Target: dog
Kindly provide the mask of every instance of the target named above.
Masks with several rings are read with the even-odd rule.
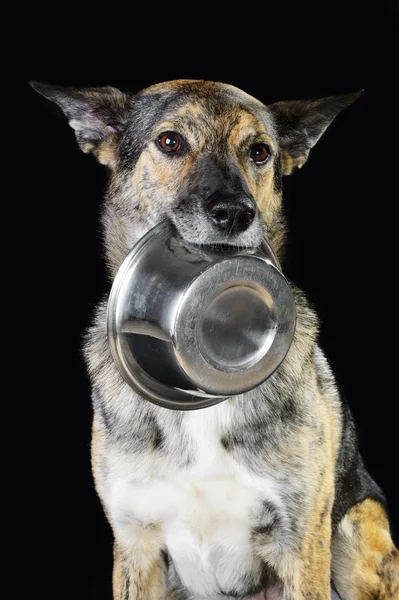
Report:
[[[113,600],[209,599],[296,600],[394,600],[399,598],[399,554],[392,541],[384,495],[363,466],[350,410],[338,391],[331,368],[318,344],[318,318],[301,291],[292,285],[297,311],[297,325],[291,349],[277,371],[258,388],[199,411],[177,411],[159,407],[138,396],[123,380],[111,356],[106,333],[106,300],[97,307],[95,318],[85,337],[84,353],[92,385],[93,408],[92,463],[96,489],[114,534]],[[187,244],[214,248],[221,244],[256,249],[265,237],[281,259],[286,231],[282,211],[282,178],[304,164],[312,148],[339,112],[357,99],[360,93],[305,101],[279,102],[268,106],[231,85],[207,81],[179,80],[154,85],[134,95],[111,87],[79,89],[57,87],[31,82],[35,90],[63,108],[81,149],[109,168],[110,179],[102,216],[107,264],[112,279],[133,245],[156,224],[167,218]]]

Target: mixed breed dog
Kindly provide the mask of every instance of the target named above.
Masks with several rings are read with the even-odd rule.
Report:
[[[85,357],[92,384],[93,408],[92,464],[97,491],[114,534],[113,600],[185,600],[235,598],[302,600],[399,600],[399,554],[392,541],[384,496],[363,465],[349,408],[338,393],[333,374],[318,342],[318,318],[301,291],[292,285],[297,309],[297,326],[291,349],[277,371],[258,388],[202,410],[178,411],[159,407],[138,396],[123,380],[111,356],[106,331],[106,300],[97,307],[95,318],[85,338]],[[106,256],[110,274],[113,278],[133,245],[156,224],[167,218],[186,243],[196,246],[226,244],[249,248],[258,247],[265,236],[279,257],[284,246],[285,226],[282,211],[282,178],[304,164],[310,151],[337,114],[355,100],[361,93],[306,101],[279,102],[268,106],[231,85],[206,81],[180,80],[154,85],[134,95],[111,87],[76,89],[32,83],[35,90],[61,106],[83,152],[94,154],[109,170],[109,184],[102,213]]]

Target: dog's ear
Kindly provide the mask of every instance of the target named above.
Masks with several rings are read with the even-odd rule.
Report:
[[[328,97],[316,100],[279,102],[268,106],[274,118],[279,137],[279,141],[283,157],[283,174],[288,175],[297,167],[301,167],[306,161],[310,151],[330,124],[340,111],[348,106],[358,98],[364,92],[362,90],[352,94]]]
[[[131,109],[131,96],[127,95],[116,88],[110,87],[77,89],[73,88],[53,86],[31,81],[30,85],[40,94],[59,105],[69,120],[70,126],[74,129],[77,141],[83,152],[95,154],[101,163],[113,166],[115,159],[115,150],[118,133],[122,131],[127,120]]]

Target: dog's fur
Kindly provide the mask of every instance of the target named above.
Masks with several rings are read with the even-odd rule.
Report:
[[[253,596],[270,600],[325,600],[331,597],[346,600],[390,600],[399,599],[399,557],[391,539],[384,496],[365,469],[357,448],[356,433],[349,409],[339,395],[332,372],[317,342],[318,319],[301,292],[293,287],[297,308],[297,327],[291,350],[274,375],[256,389],[203,410],[182,412],[160,408],[139,397],[121,378],[111,357],[106,334],[106,301],[98,306],[95,321],[86,338],[85,354],[93,388],[94,411],[92,461],[96,487],[114,535],[114,600],[161,600],[168,594],[177,600]],[[112,279],[133,244],[154,225],[167,217],[188,244],[232,244],[255,248],[265,235],[280,258],[284,240],[284,222],[281,210],[283,176],[304,164],[311,149],[339,111],[356,99],[359,93],[311,101],[283,102],[268,106],[227,84],[185,80],[158,84],[132,96],[111,87],[79,90],[34,84],[35,89],[62,107],[83,151],[93,154],[110,169],[110,182],[102,216],[108,265]],[[205,212],[207,201],[216,195],[248,199],[258,206],[254,221],[245,230],[231,235],[216,228]],[[182,142],[177,152],[164,153],[158,145],[161,132],[179,132]],[[271,156],[259,165],[249,157],[254,143],[266,144]]]

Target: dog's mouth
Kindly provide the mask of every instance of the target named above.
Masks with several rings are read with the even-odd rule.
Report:
[[[222,258],[243,254],[247,255],[256,253],[257,247],[251,247],[234,244],[222,243],[195,243],[184,240],[180,235],[176,234],[171,236],[168,242],[168,246],[170,250],[184,258],[188,262],[197,262],[203,260],[212,262],[220,260]]]
[[[192,261],[201,258],[211,261],[219,260],[224,257],[233,256],[239,254],[244,254],[249,255],[254,254],[260,249],[262,242],[255,244],[240,244],[238,239],[225,239],[221,241],[206,240],[202,242],[195,240],[186,237],[171,219],[169,224],[172,226],[173,234],[171,239],[171,243],[176,250],[179,246],[181,251],[192,255]]]
[[[231,243],[195,243],[184,241],[184,245],[189,249],[196,250],[204,252],[208,252],[220,254],[232,254],[244,252],[247,253],[251,253],[256,252],[257,248],[253,246],[252,247],[248,246],[239,245]]]
[[[243,254],[248,255],[256,253],[257,249],[256,247],[241,246],[242,245],[223,243],[192,243],[184,241],[181,245],[189,252],[196,256],[204,259],[210,261],[220,260],[222,258],[231,256],[235,256],[238,254]]]

